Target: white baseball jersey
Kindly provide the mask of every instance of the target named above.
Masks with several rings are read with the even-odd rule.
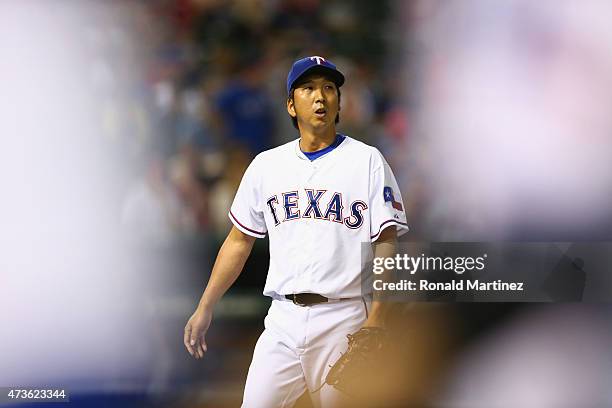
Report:
[[[377,239],[384,228],[395,225],[399,234],[407,231],[406,217],[399,188],[389,165],[377,149],[346,136],[342,143],[333,150],[313,161],[309,160],[299,147],[299,139],[261,153],[253,160],[244,175],[229,212],[230,221],[243,233],[259,238],[269,235],[270,265],[263,294],[275,298],[292,293],[315,293],[331,298],[361,297],[362,243],[371,243]]]

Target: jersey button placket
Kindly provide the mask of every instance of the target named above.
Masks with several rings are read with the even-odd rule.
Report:
[[[318,169],[318,165],[314,164],[314,162],[311,162],[309,168],[307,181],[309,181],[313,178],[315,177],[317,169]]]
[[[311,285],[313,280],[312,276],[315,271],[313,270],[312,259],[315,252],[315,243],[318,239],[317,235],[318,227],[317,221],[312,214],[311,218],[307,219],[307,241],[304,250],[306,254],[311,254],[308,258],[308,266],[303,277],[303,286],[311,288],[312,292],[317,292],[317,288]],[[312,167],[311,166],[310,189],[318,189],[317,179],[316,175],[319,164],[315,161],[311,163]]]
[[[302,227],[304,230],[304,239],[302,247],[302,257],[303,261],[299,276],[297,280],[300,288],[307,288],[308,283],[310,280],[308,276],[310,274],[311,264],[310,266],[312,249],[313,231],[312,233],[313,226],[310,218],[302,219]],[[313,162],[308,162],[307,169],[304,179],[304,181],[300,189],[300,194],[306,194],[306,188],[314,188],[312,181],[316,171],[316,168]],[[305,211],[307,204],[306,204],[303,211]]]
[[[305,232],[304,237],[305,239],[303,245],[304,262],[304,266],[301,272],[300,279],[300,287],[305,288],[309,287],[308,282],[310,281],[309,276],[311,270],[312,254],[312,245],[313,235],[312,231],[313,227],[311,219],[307,218],[304,224]]]

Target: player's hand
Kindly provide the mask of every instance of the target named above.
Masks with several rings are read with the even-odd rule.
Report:
[[[210,325],[212,318],[212,311],[198,307],[186,324],[184,332],[184,344],[191,356],[197,359],[202,358],[207,350],[207,346],[205,340],[205,335]]]

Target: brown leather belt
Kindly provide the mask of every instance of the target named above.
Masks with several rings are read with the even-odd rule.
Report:
[[[292,301],[295,304],[299,306],[310,306],[315,304],[326,303],[331,301],[348,300],[353,298],[331,299],[321,295],[313,293],[300,293],[296,294],[292,294],[284,295],[285,298]]]

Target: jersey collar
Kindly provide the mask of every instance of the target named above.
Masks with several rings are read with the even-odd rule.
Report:
[[[329,156],[333,154],[344,147],[350,139],[349,137],[343,134],[339,133],[337,134],[344,136],[344,141],[338,146],[330,152],[319,158],[315,160],[315,162],[324,159]],[[300,159],[305,161],[309,163],[313,163],[308,158],[301,150],[299,145],[300,139],[300,138],[294,141],[294,149],[295,153]]]

